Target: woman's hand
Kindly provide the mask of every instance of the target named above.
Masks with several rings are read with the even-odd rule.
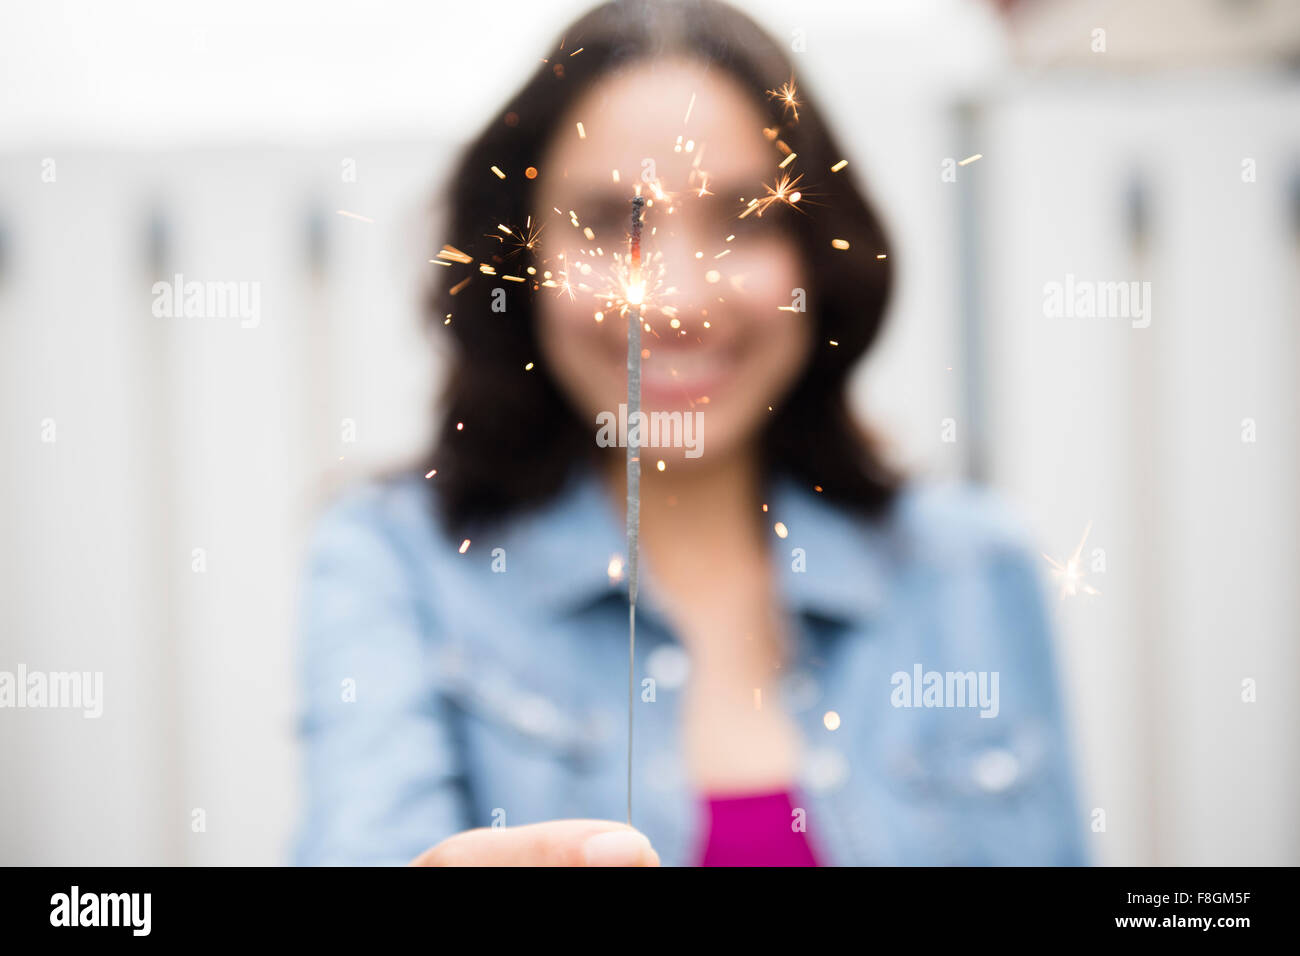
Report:
[[[612,821],[581,819],[570,819],[506,828],[481,828],[458,833],[427,850],[408,865],[417,866],[659,866],[660,862],[648,839],[632,827]]]

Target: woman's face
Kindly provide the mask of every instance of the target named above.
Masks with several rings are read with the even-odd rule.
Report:
[[[540,208],[533,221],[545,224],[540,241],[559,287],[539,299],[539,334],[544,360],[573,404],[588,416],[595,434],[598,413],[615,413],[627,398],[627,323],[617,298],[626,285],[614,263],[614,253],[627,254],[634,191],[645,196],[643,251],[647,288],[643,332],[642,410],[702,414],[698,449],[685,457],[705,461],[734,452],[755,436],[807,361],[812,337],[809,313],[790,308],[805,284],[801,254],[781,224],[799,211],[779,207],[738,219],[750,199],[766,195],[763,184],[776,182],[781,155],[763,132],[765,118],[734,79],[687,61],[640,66],[605,79],[583,97],[561,125],[539,169]],[[653,458],[681,462],[684,449],[667,447],[653,451]]]

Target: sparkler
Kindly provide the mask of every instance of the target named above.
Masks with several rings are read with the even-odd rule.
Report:
[[[634,695],[635,617],[638,582],[640,460],[639,455],[639,418],[641,390],[641,330],[644,287],[641,271],[641,233],[645,199],[638,194],[632,200],[631,234],[629,252],[629,280],[626,298],[628,305],[627,397],[628,419],[626,474],[626,533],[628,554],[629,622],[628,741],[627,782],[627,823],[631,826],[632,762]]]

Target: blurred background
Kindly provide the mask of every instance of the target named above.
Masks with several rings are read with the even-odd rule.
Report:
[[[0,671],[103,671],[104,715],[96,721],[71,710],[0,710],[0,864],[282,864],[298,810],[293,649],[297,577],[305,533],[319,507],[345,484],[414,456],[430,433],[441,337],[423,332],[417,298],[441,242],[435,196],[452,160],[586,3],[491,2],[79,2],[0,3]],[[854,173],[868,183],[892,230],[900,283],[882,342],[856,376],[855,400],[915,475],[991,483],[1021,512],[1044,556],[1087,810],[1106,814],[1089,847],[1099,864],[1300,864],[1300,587],[1300,402],[1294,384],[1300,339],[1300,5],[1290,0],[801,0],[746,0],[744,7],[794,50],[798,80],[830,109]],[[260,283],[260,320],[154,316],[154,282],[192,280]],[[1048,315],[1044,288],[1068,280],[1150,283],[1149,322]],[[1048,559],[1068,560],[1088,530],[1079,564],[1094,592],[1061,597]]]

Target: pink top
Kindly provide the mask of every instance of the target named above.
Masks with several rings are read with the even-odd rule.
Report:
[[[704,800],[706,819],[706,840],[699,866],[818,866],[802,828],[794,825],[802,821],[802,815],[796,817],[789,792],[782,791],[732,797],[708,797]]]

